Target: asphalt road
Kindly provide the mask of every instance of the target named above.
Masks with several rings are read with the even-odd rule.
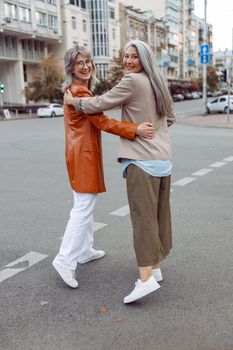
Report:
[[[76,291],[65,286],[51,266],[51,262],[58,250],[72,204],[72,197],[67,178],[64,160],[64,141],[63,118],[8,121],[0,123],[0,294],[0,350],[126,350],[233,350],[233,302],[232,291],[233,269],[232,241],[233,225],[232,211],[233,203],[233,143],[232,130],[225,129],[193,127],[177,124],[170,129],[173,147],[174,168],[171,198],[173,225],[173,250],[162,266],[164,278],[159,291],[131,305],[123,305],[123,298],[130,292],[138,276],[132,243],[132,233],[129,215],[117,216],[110,213],[127,205],[125,183],[121,176],[119,166],[116,162],[117,150],[117,138],[103,133],[106,183],[108,192],[98,197],[95,220],[101,228],[96,231],[95,247],[106,250],[106,257],[100,261],[78,266],[77,275],[80,286]]]

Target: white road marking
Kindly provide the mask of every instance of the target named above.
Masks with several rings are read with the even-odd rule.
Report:
[[[194,176],[203,176],[210,172],[214,170],[215,169],[211,169],[203,168],[204,169],[200,169],[200,170],[191,174]]]
[[[190,183],[195,180],[197,179],[195,178],[189,177],[185,177],[179,180],[174,183],[171,184],[173,185],[180,186],[184,186]]]
[[[230,156],[224,159],[222,160],[228,162],[229,162],[233,161],[233,156]]]
[[[111,215],[120,216],[122,217],[128,215],[129,213],[129,205],[127,205],[114,211],[110,213]]]
[[[226,164],[227,163],[221,162],[216,162],[212,164],[211,163],[210,167],[218,168]]]
[[[107,226],[107,224],[98,222],[94,222],[94,232],[95,232],[101,229],[106,226]]]
[[[47,255],[41,254],[33,251],[16,260],[4,266],[4,267],[0,272],[0,282],[1,282],[28,268],[39,262],[44,259],[47,258]]]

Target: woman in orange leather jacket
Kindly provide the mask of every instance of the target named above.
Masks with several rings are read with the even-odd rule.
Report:
[[[104,180],[101,139],[101,130],[132,140],[137,136],[151,139],[154,135],[154,130],[151,123],[143,123],[139,124],[128,122],[122,122],[108,117],[102,113],[94,115],[77,114],[74,107],[69,105],[64,105],[64,116],[66,147],[65,149],[67,169],[71,186],[73,190],[74,203],[59,252],[54,259],[52,263],[54,267],[60,276],[67,285],[73,288],[78,288],[78,282],[75,277],[75,272],[77,263],[83,264],[104,257],[105,252],[101,250],[95,250],[93,247],[94,233],[93,226],[93,216],[97,194],[106,191]],[[74,97],[89,97],[93,96],[90,90],[96,81],[95,74],[95,67],[91,55],[85,47],[79,47],[77,46],[67,51],[65,58],[65,63],[66,81],[64,85],[64,90],[69,89]]]

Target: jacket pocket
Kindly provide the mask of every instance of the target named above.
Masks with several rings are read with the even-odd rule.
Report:
[[[93,142],[84,142],[83,145],[83,151],[86,152],[99,152],[99,147],[97,143]]]

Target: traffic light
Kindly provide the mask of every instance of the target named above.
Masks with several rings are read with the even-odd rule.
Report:
[[[3,94],[4,92],[4,84],[2,82],[0,85],[0,93]]]
[[[225,68],[222,72],[221,79],[222,82],[227,82],[227,71]]]

